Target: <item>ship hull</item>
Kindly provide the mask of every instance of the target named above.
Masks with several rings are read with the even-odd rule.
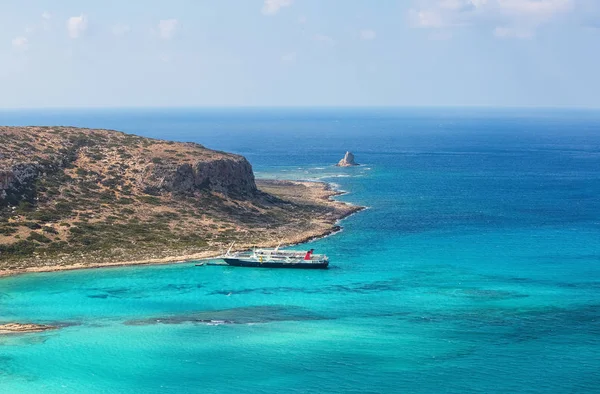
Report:
[[[247,260],[232,258],[226,258],[222,259],[230,266],[245,267],[268,268],[283,268],[306,269],[328,269],[329,262],[327,261],[315,263],[302,263],[304,262],[290,263],[276,262],[272,261],[266,262],[260,262],[251,260]]]

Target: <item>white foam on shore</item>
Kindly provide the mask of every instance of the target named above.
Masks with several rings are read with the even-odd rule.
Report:
[[[336,178],[350,178],[359,176],[357,175],[322,175],[324,176],[320,176],[313,178],[319,180],[320,180]]]
[[[340,233],[344,231],[343,227],[341,227],[337,230],[327,234],[320,237],[317,237],[306,242],[304,242],[308,244],[312,243],[325,239]],[[337,224],[339,222],[336,222],[336,226]]]
[[[212,320],[209,322],[205,324],[211,326],[216,326],[226,324],[226,322],[222,320]]]
[[[344,231],[344,227],[340,225],[344,220],[348,219],[353,216],[365,210],[370,209],[372,208],[366,206],[362,208],[364,209],[358,210],[356,211],[343,218],[336,221],[335,225],[340,227],[339,228],[338,230],[337,230],[322,236],[318,237],[315,238],[305,242],[293,245],[294,247],[295,245],[308,244],[313,243],[330,237],[341,233]],[[355,206],[354,204],[346,203],[349,205]]]
[[[335,197],[351,194],[350,192],[342,189],[340,184],[326,181],[326,179],[338,178],[342,178],[365,177],[364,173],[355,175],[343,174],[330,174],[305,178],[289,179],[293,181],[324,183],[328,185],[336,194],[329,199],[351,206],[356,207],[357,205],[350,202],[339,200]],[[371,209],[371,207],[363,206],[363,208],[353,212],[343,218],[336,220],[335,225],[339,227],[338,229],[322,236],[319,236],[303,242],[286,245],[291,247],[315,242],[343,232],[344,228],[340,224],[345,220],[364,210]],[[325,167],[312,167],[313,170],[323,170],[328,169]],[[303,173],[307,174],[311,173],[307,170],[300,167],[296,170],[304,170]],[[282,172],[289,172],[289,170],[279,170]],[[371,170],[371,168],[363,168],[366,170]]]

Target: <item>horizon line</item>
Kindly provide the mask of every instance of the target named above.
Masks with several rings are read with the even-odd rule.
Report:
[[[560,105],[555,106],[535,105],[524,105],[520,106],[502,105],[319,105],[315,106],[305,105],[269,105],[209,106],[182,105],[180,106],[157,106],[153,105],[145,106],[139,106],[64,106],[22,107],[0,107],[0,111],[71,110],[182,110],[227,110],[254,109],[258,110],[263,109],[276,110],[311,109],[315,110],[322,109],[501,109],[516,110],[521,109],[536,110],[563,110],[567,109],[574,110],[600,110],[600,107],[590,106],[582,106]]]

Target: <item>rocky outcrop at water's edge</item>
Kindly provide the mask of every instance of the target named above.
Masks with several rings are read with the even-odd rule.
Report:
[[[40,332],[57,329],[57,327],[48,325],[36,324],[9,323],[7,324],[0,324],[0,335],[5,334],[16,334],[21,333]]]
[[[345,167],[358,166],[359,164],[355,162],[354,154],[348,151],[347,151],[343,159],[339,161],[337,165],[335,166],[341,167]]]

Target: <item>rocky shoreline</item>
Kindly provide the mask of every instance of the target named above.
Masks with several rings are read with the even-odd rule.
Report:
[[[286,181],[274,180],[257,180],[257,185],[260,190],[287,201],[291,201],[296,204],[308,204],[321,210],[314,209],[312,216],[304,229],[299,229],[296,222],[290,224],[290,229],[282,232],[280,237],[274,238],[267,233],[264,238],[250,244],[236,243],[235,250],[244,250],[254,246],[273,247],[281,243],[284,246],[296,245],[324,237],[340,231],[339,221],[365,208],[336,200],[332,198],[346,193],[335,190],[327,183],[319,182]],[[0,277],[10,276],[29,273],[50,272],[83,269],[144,265],[173,264],[215,257],[222,254],[223,250],[209,247],[202,251],[191,253],[175,253],[168,251],[155,251],[151,253],[141,253],[134,251],[129,255],[115,261],[95,261],[77,256],[72,259],[68,258],[59,265],[51,259],[36,259],[35,264],[14,269],[0,269]]]
[[[58,329],[54,326],[48,325],[38,324],[8,323],[6,324],[0,324],[0,335],[15,334],[30,333],[37,332],[41,332]]]

